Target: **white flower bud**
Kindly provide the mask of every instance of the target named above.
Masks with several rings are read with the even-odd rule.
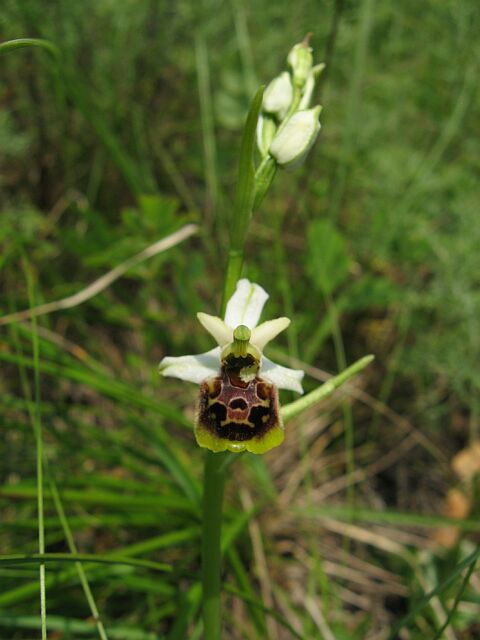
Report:
[[[301,110],[308,109],[318,78],[325,67],[325,63],[321,63],[316,65],[311,69],[304,87],[302,97],[298,109]]]
[[[266,156],[269,150],[270,145],[276,133],[277,127],[273,117],[267,114],[264,115],[260,114],[257,124],[256,135],[258,148],[262,157]]]
[[[305,158],[316,139],[321,126],[319,122],[319,115],[322,107],[318,106],[311,109],[302,111],[298,111],[288,120],[283,128],[281,128],[273,140],[270,147],[270,153],[281,167],[288,169],[292,169],[298,166]]]
[[[292,71],[294,83],[296,86],[303,87],[312,68],[313,62],[312,49],[304,42],[295,45],[290,51],[287,57],[287,61]]]
[[[264,94],[262,107],[265,112],[278,115],[279,119],[282,120],[285,116],[291,104],[293,97],[293,89],[289,72],[283,72],[271,81],[265,90]]]

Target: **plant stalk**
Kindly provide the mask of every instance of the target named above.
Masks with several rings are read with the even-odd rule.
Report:
[[[226,474],[228,467],[225,463],[227,458],[226,454],[207,451],[205,459],[203,497],[202,542],[202,575],[204,640],[221,640],[221,533],[223,514],[223,499]],[[233,217],[231,223],[230,246],[228,251],[220,315],[224,318],[227,302],[235,290],[236,284],[241,276],[244,257],[244,247],[253,208],[256,186],[254,160],[256,127],[263,97],[263,88],[260,88],[253,99],[246,121],[240,152],[239,170]]]
[[[225,480],[224,455],[207,451],[205,461],[203,507],[202,546],[202,572],[204,640],[220,640],[221,634],[221,532],[223,513],[223,501]]]
[[[209,640],[221,640],[221,635],[221,534],[223,515],[223,502],[226,474],[228,467],[225,463],[226,453],[214,453],[207,450],[205,459],[204,474],[202,532],[202,574],[204,639]],[[234,291],[236,283],[241,275],[243,260],[243,251],[229,250],[221,309],[221,316],[225,314],[226,303]]]

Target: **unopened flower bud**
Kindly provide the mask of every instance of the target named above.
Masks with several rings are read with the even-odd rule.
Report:
[[[305,41],[295,45],[290,51],[288,55],[287,60],[292,72],[294,84],[299,87],[303,87],[312,68],[313,62],[312,50]]]
[[[305,158],[316,139],[321,126],[319,122],[319,115],[322,107],[318,106],[311,109],[302,111],[298,111],[288,120],[283,128],[281,128],[273,140],[270,149],[270,153],[281,167],[288,169],[292,169],[299,165]]]
[[[274,117],[268,114],[260,114],[258,120],[256,133],[257,139],[257,145],[262,157],[266,156],[269,150],[270,145],[275,135],[277,128]]]
[[[271,81],[265,90],[262,107],[265,112],[277,115],[281,121],[285,116],[291,104],[293,96],[293,88],[289,72],[283,72]]]

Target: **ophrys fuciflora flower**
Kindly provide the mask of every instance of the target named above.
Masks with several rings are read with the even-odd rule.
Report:
[[[282,443],[284,436],[284,429],[279,410],[278,389],[286,389],[303,393],[301,383],[304,372],[277,365],[263,355],[264,346],[290,325],[290,319],[283,317],[257,324],[268,295],[262,287],[243,278],[237,284],[235,292],[228,302],[224,319],[203,313],[196,314],[200,323],[215,339],[218,346],[206,353],[176,357],[165,357],[160,364],[160,374],[200,384],[200,395],[195,427],[195,434],[198,444],[215,452],[225,451],[263,453]]]

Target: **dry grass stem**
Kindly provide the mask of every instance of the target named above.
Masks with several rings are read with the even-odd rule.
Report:
[[[51,313],[60,310],[72,308],[85,302],[104,290],[128,271],[148,259],[179,244],[196,233],[199,228],[194,224],[188,224],[166,237],[152,244],[134,256],[126,260],[109,271],[80,291],[75,294],[59,300],[43,304],[33,308],[17,312],[0,317],[0,326]]]

